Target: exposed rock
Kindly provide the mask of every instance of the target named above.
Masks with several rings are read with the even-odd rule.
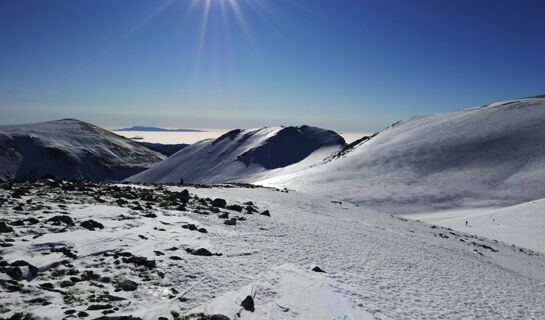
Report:
[[[327,273],[319,267],[317,266],[316,266],[310,270],[312,270],[312,271],[316,272]]]
[[[168,200],[172,202],[176,202],[180,201],[183,203],[187,203],[191,197],[187,189],[182,190],[184,191],[179,192],[175,192],[168,196],[167,199]]]
[[[229,225],[236,225],[237,218],[236,220],[236,218],[232,218],[227,220],[226,221],[225,219],[224,224]]]
[[[252,296],[248,295],[240,304],[240,306],[241,306],[247,310],[253,311],[254,309],[254,301]]]
[[[260,215],[269,216],[270,218],[270,214],[269,210],[264,210],[264,211],[260,213]]]
[[[113,308],[113,306],[109,304],[93,304],[95,305],[91,305],[86,309],[89,310],[102,310],[109,309]]]
[[[252,206],[249,206],[249,205],[244,209],[246,209],[246,213],[249,214],[257,213],[258,211],[257,209]]]
[[[0,233],[4,233],[13,232],[13,228],[9,227],[5,222],[1,221],[0,222]]]
[[[132,263],[138,266],[145,266],[150,269],[152,269],[156,267],[156,261],[154,260],[150,260],[145,257],[137,256],[132,256],[129,258],[124,258],[121,260],[125,263]]]
[[[61,281],[59,285],[60,285],[61,289],[62,288],[70,287],[74,285],[74,282],[73,282],[69,280],[64,280],[62,281]]]
[[[229,213],[226,212],[221,214],[217,217],[223,219],[228,219],[229,217]]]
[[[89,230],[93,231],[96,229],[102,229],[105,227],[102,224],[94,220],[90,219],[91,220],[87,220],[81,223],[80,226]]]
[[[212,256],[213,254],[208,250],[204,248],[199,248],[191,252],[192,255],[203,256]]]
[[[19,281],[24,279],[24,275],[22,271],[21,271],[19,267],[11,267],[3,269],[5,270],[3,271],[13,279]]]
[[[239,205],[235,204],[227,206],[226,205],[226,209],[239,212],[242,212],[243,207]]]
[[[135,282],[131,280],[126,279],[119,282],[118,285],[119,288],[125,291],[134,291],[138,288],[138,284]]]
[[[219,198],[217,198],[212,201],[212,205],[215,207],[221,208],[225,208],[225,207],[227,204],[226,200]]]
[[[68,226],[74,226],[74,223],[71,217],[66,215],[58,215],[46,220],[49,222],[54,225],[59,226],[62,224],[64,224]]]

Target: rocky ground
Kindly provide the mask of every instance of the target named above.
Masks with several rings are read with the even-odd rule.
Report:
[[[375,212],[370,209],[321,197],[314,197],[291,191],[237,184],[213,185],[160,185],[78,182],[64,181],[51,177],[32,182],[5,182],[0,185],[0,318],[15,319],[274,319],[454,319],[462,318],[505,319],[537,319],[545,317],[545,259],[541,253],[432,225]]]
[[[39,241],[46,236],[56,235],[67,240],[78,236],[78,231],[97,232],[106,228],[135,230],[134,236],[144,241],[149,239],[140,222],[158,219],[158,214],[162,216],[211,215],[233,229],[248,219],[270,216],[269,211],[261,209],[251,201],[243,203],[228,203],[223,199],[200,198],[184,189],[180,192],[172,192],[161,186],[156,188],[102,183],[64,181],[51,177],[32,182],[2,183],[0,187],[0,203],[2,212],[0,224],[0,271],[3,275],[0,280],[2,302],[0,306],[0,314],[12,316],[8,319],[36,319],[38,315],[27,312],[38,306],[54,306],[45,310],[61,307],[63,318],[82,318],[91,317],[103,319],[137,319],[131,316],[116,317],[108,316],[126,308],[134,302],[126,296],[142,287],[155,287],[162,291],[167,298],[183,302],[187,299],[165,279],[165,266],[174,267],[189,255],[206,257],[221,256],[222,252],[211,252],[205,248],[187,245],[177,246],[153,246],[153,257],[138,256],[123,245],[97,252],[82,252],[62,241]],[[90,215],[81,214],[81,209],[98,207],[120,208],[119,214],[105,217],[113,223],[95,221]],[[193,223],[182,223],[179,229],[200,234],[208,233],[207,228]],[[29,254],[21,254],[19,260],[5,259],[4,255],[13,256],[21,252]],[[221,319],[221,317],[194,316],[199,319]],[[166,232],[165,228],[153,227],[156,232]],[[224,185],[218,187],[229,188],[235,185]],[[170,316],[177,319],[177,313],[173,312]],[[80,210],[80,214],[74,214],[74,209]]]

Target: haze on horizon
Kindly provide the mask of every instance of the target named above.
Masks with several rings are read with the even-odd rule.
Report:
[[[545,81],[545,43],[541,40],[545,26],[544,1],[410,1],[251,0],[70,1],[25,0],[27,1],[0,1],[0,124],[26,123],[72,117],[106,127],[145,125],[178,128],[243,128],[263,126],[307,124],[340,131],[371,132],[379,130],[394,122],[414,115],[436,113],[498,101],[542,94]]]

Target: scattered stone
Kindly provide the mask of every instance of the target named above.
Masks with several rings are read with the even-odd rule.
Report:
[[[89,316],[89,314],[83,311],[80,311],[77,316],[81,318],[84,318]]]
[[[254,309],[254,301],[252,296],[248,295],[240,304],[240,306],[241,306],[247,310],[253,311]]]
[[[91,220],[87,220],[81,223],[80,226],[89,230],[93,231],[96,229],[103,229],[104,227],[102,224],[94,220],[90,219]]]
[[[71,217],[66,215],[58,215],[46,220],[49,222],[54,225],[59,226],[62,224],[64,224],[67,226],[73,226],[75,225]]]
[[[217,198],[212,201],[212,205],[215,207],[221,208],[225,208],[225,207],[227,204],[226,200],[219,198]]]
[[[43,283],[39,285],[42,289],[48,290],[52,290],[54,289],[54,285],[52,283],[46,282],[47,283]]]
[[[10,267],[4,269],[4,272],[13,279],[19,281],[24,279],[24,275],[22,271],[21,271],[19,267]]]
[[[39,221],[39,220],[35,218],[29,218],[24,220],[30,225],[34,225],[40,222]]]
[[[126,291],[134,291],[138,288],[138,284],[135,282],[131,280],[125,279],[118,283],[118,287],[123,290]]]
[[[236,225],[236,223],[237,219],[235,218],[230,218],[232,219],[225,220],[224,223],[226,225]]]
[[[212,315],[208,317],[208,320],[230,320],[227,316],[219,314],[214,314],[216,315]]]
[[[239,212],[242,212],[243,207],[239,205],[235,204],[231,205],[230,205],[226,207],[226,209]]]
[[[181,192],[176,192],[167,197],[167,200],[172,202],[176,202],[181,201],[182,203],[186,203],[189,201],[190,197],[189,193],[186,188]]]
[[[182,260],[182,258],[178,256],[170,256],[169,259],[174,260]]]
[[[319,267],[318,266],[314,266],[316,267],[312,268],[312,271],[316,272],[327,273]]]
[[[89,310],[102,310],[109,309],[113,308],[113,306],[109,304],[93,304],[95,305],[91,305],[86,309]]]
[[[246,209],[246,214],[250,214],[257,213],[258,211],[257,209],[252,206],[248,205],[245,209]]]
[[[208,250],[204,248],[198,248],[200,249],[193,250],[191,253],[192,255],[203,256],[212,256],[213,254]]]
[[[262,215],[270,217],[270,213],[269,210],[265,210],[259,214]]]
[[[204,228],[199,228],[197,231],[201,233],[207,233],[207,230]]]
[[[64,255],[73,259],[77,259],[77,255],[72,252],[69,248],[63,247],[58,248],[54,247],[52,247],[51,249],[50,247],[50,252],[59,252],[64,254]]]
[[[0,222],[0,233],[4,233],[13,232],[13,228],[9,227],[5,222],[1,221]]]
[[[33,265],[23,260],[18,260],[10,264],[13,266],[18,267],[27,266],[29,271],[29,276],[27,276],[28,280],[32,280],[34,278],[38,275],[39,269]]]
[[[129,258],[124,258],[121,260],[125,263],[132,263],[138,266],[145,266],[150,269],[152,269],[156,267],[156,261],[154,260],[150,260],[145,257],[137,256],[132,256]]]
[[[228,219],[229,217],[229,213],[226,212],[221,214],[218,216],[218,218],[223,219]]]
[[[60,282],[60,287],[63,288],[70,287],[74,285],[74,282],[73,282],[69,280],[64,280]]]

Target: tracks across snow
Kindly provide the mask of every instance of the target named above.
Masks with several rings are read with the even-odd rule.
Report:
[[[8,264],[23,259],[39,267],[64,259],[70,262],[40,274],[30,282],[18,284],[28,292],[0,289],[3,306],[2,317],[33,298],[50,304],[32,306],[37,313],[55,318],[66,316],[65,311],[74,310],[97,316],[103,314],[102,310],[87,310],[90,299],[104,299],[105,292],[123,300],[107,302],[113,307],[105,311],[121,315],[132,315],[147,319],[200,313],[225,312],[233,319],[359,319],[368,317],[401,319],[518,318],[545,318],[545,259],[543,255],[446,229],[373,212],[353,205],[298,193],[262,188],[219,187],[203,188],[165,186],[91,185],[80,188],[88,193],[69,192],[60,198],[55,190],[29,190],[22,198],[8,198],[9,191],[0,191],[4,199],[5,218],[13,228],[13,232],[0,235],[4,245],[1,256]],[[225,199],[227,203],[243,206],[252,201],[251,207],[270,211],[270,217],[256,213],[248,214],[212,207],[216,198]],[[61,211],[74,220],[74,226],[50,226],[47,217]],[[42,256],[44,243],[55,243],[78,257],[67,259],[59,249]],[[68,278],[61,273],[78,269],[80,281],[70,287],[61,287]],[[105,228],[92,231],[77,226],[86,219],[98,220]],[[39,219],[38,224],[16,226],[13,220],[31,214]],[[29,200],[45,209],[24,213],[14,209]],[[185,206],[177,204],[176,195],[187,188],[192,198]],[[240,306],[242,298],[250,294],[255,304],[253,312]],[[246,218],[228,226],[218,216],[228,211],[230,217]],[[183,249],[206,248],[211,255],[199,256]],[[326,273],[310,271],[317,265]],[[74,301],[65,294],[82,297]],[[199,227],[181,228],[189,223]],[[206,227],[206,234],[195,229]],[[41,230],[49,233],[34,237]],[[99,193],[101,202],[94,201]],[[39,291],[44,285],[49,291]]]

